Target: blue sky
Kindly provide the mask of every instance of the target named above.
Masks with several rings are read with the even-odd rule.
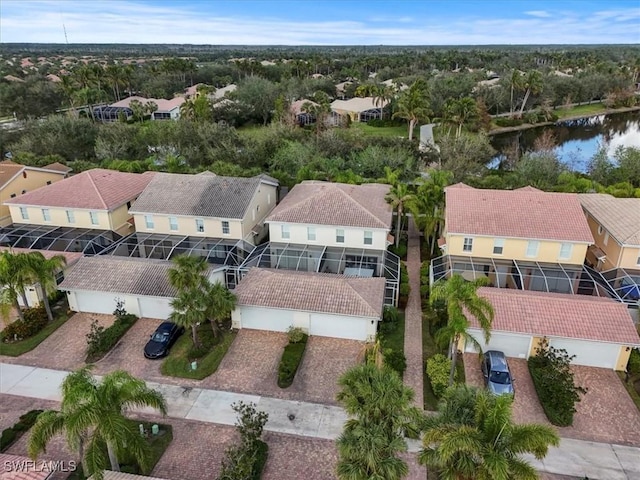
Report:
[[[175,43],[245,45],[431,45],[640,43],[640,0],[559,0],[553,1],[481,0],[302,0],[290,1],[244,0],[0,0],[0,42],[29,42],[64,43],[63,23],[70,43]]]

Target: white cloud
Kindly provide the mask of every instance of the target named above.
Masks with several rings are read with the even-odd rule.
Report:
[[[552,16],[549,12],[541,10],[537,10],[533,11],[529,11],[523,12],[527,15],[535,17],[543,18],[547,18]]]

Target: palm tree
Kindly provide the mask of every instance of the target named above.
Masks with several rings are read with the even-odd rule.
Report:
[[[99,382],[91,375],[89,366],[68,375],[62,383],[62,399],[60,411],[46,411],[41,414],[32,428],[27,447],[30,456],[34,459],[41,453],[46,451],[46,447],[53,437],[60,433],[64,434],[70,447],[80,455],[85,475],[93,474],[96,480],[103,479],[103,470],[110,464],[111,471],[119,471],[118,456],[125,451],[132,454],[141,467],[147,468],[149,459],[149,447],[134,424],[125,417],[128,408],[150,407],[159,410],[163,416],[167,414],[166,402],[160,393],[147,387],[144,381],[137,379],[124,371],[120,370],[109,373]]]
[[[391,118],[401,118],[408,121],[409,129],[409,140],[413,140],[413,132],[415,127],[420,120],[428,121],[428,116],[430,115],[429,102],[427,92],[427,84],[422,80],[418,80],[412,84],[410,88],[401,93],[398,99],[396,113],[395,111]]]
[[[521,117],[529,97],[531,93],[537,94],[542,91],[543,85],[542,74],[536,70],[532,70],[527,73],[523,83],[523,87],[526,91],[519,113],[520,118]]]
[[[422,420],[422,415],[419,409],[412,405],[414,394],[412,390],[403,385],[402,381],[396,373],[385,367],[379,368],[373,364],[363,364],[352,368],[339,379],[341,390],[336,396],[351,417],[345,424],[344,430],[337,441],[339,456],[337,468],[337,475],[340,480],[357,480],[380,479],[391,480],[400,479],[408,473],[407,464],[397,455],[407,449],[404,437],[406,433],[416,433]]]
[[[59,86],[62,92],[67,99],[69,103],[71,109],[70,111],[73,116],[77,116],[77,113],[75,109],[74,100],[75,94],[77,87],[76,83],[73,76],[68,74],[66,75],[61,75],[60,78]]]
[[[394,98],[395,93],[393,89],[384,85],[380,85],[376,90],[373,95],[374,99],[374,105],[380,108],[380,119],[384,118],[383,117],[383,110],[386,105]]]
[[[515,106],[514,105],[514,93],[521,90],[523,86],[523,76],[521,72],[517,69],[513,69],[509,78],[510,96],[510,116],[513,116]]]
[[[47,259],[38,251],[27,254],[31,257],[31,272],[34,283],[38,286],[49,321],[53,321],[53,316],[48,296],[57,290],[57,285],[55,277],[66,265],[66,258],[62,255],[55,255]]]
[[[532,424],[515,424],[512,419],[512,397],[505,395],[495,396],[486,391],[460,385],[447,390],[438,407],[438,415],[425,419],[425,431],[423,437],[423,446],[418,457],[420,463],[437,470],[440,474],[439,478],[455,480],[533,480],[538,478],[535,469],[522,458],[522,454],[533,454],[539,461],[547,455],[549,446],[558,446],[560,440],[555,430],[548,426]]]
[[[207,316],[210,320],[214,335],[217,336],[220,331],[220,325],[224,320],[228,319],[235,308],[237,303],[237,298],[235,294],[228,289],[225,285],[220,282],[216,282],[212,284],[208,284],[205,290],[205,297],[207,300]]]
[[[458,345],[461,339],[471,343],[480,351],[482,350],[478,341],[467,332],[470,324],[467,314],[472,315],[478,322],[484,334],[485,342],[489,342],[494,314],[493,308],[490,302],[477,294],[477,289],[490,283],[486,277],[478,278],[471,282],[467,281],[459,274],[453,274],[449,279],[436,282],[433,287],[430,294],[430,300],[432,304],[441,301],[446,302],[448,320],[447,325],[439,330],[436,334],[436,340],[440,342],[449,341],[448,357],[452,360],[449,381],[449,385],[453,385],[456,366]]]
[[[204,257],[185,255],[179,255],[174,258],[173,262],[175,266],[168,271],[168,276],[170,284],[179,291],[185,291],[197,289],[201,286],[206,276],[204,276],[208,269],[208,265]]]
[[[316,91],[313,96],[313,102],[306,102],[302,105],[301,110],[314,116],[316,120],[316,132],[318,136],[326,126],[326,120],[331,111],[329,95],[322,91]]]
[[[193,345],[197,349],[200,344],[198,338],[197,327],[207,320],[207,307],[206,298],[203,291],[198,290],[187,291],[179,292],[177,296],[171,300],[170,304],[173,309],[169,316],[169,320],[179,326],[191,329]]]
[[[446,123],[450,123],[456,126],[456,138],[459,138],[461,134],[463,125],[478,118],[478,110],[476,101],[470,97],[464,97],[460,99],[448,99],[444,106],[445,113],[444,117]]]
[[[16,253],[7,250],[0,252],[0,285],[2,289],[0,293],[0,313],[5,320],[8,317],[11,306],[15,309],[20,319],[24,321],[24,316],[18,300],[19,295],[21,297],[25,307],[29,306],[25,288],[32,284],[33,273],[32,266],[32,259],[25,253]]]
[[[385,197],[385,199],[397,213],[396,230],[395,246],[398,247],[403,225],[403,213],[406,206],[413,198],[413,194],[410,193],[407,185],[403,183],[398,183],[392,186],[390,190]]]

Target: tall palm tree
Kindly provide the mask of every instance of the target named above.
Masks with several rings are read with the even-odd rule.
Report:
[[[392,116],[392,118],[401,118],[408,121],[409,131],[409,140],[413,140],[413,132],[415,127],[420,120],[427,121],[430,114],[427,83],[422,80],[418,80],[412,84],[410,88],[402,92],[398,98],[397,109]]]
[[[205,297],[207,300],[207,315],[211,323],[214,335],[217,336],[220,332],[220,325],[223,321],[228,319],[235,308],[237,303],[237,298],[235,294],[228,289],[225,285],[220,282],[216,282],[205,287]]]
[[[172,310],[169,316],[169,320],[181,327],[187,328],[191,329],[193,345],[197,349],[200,344],[198,338],[197,327],[207,320],[207,313],[208,309],[207,300],[203,291],[199,290],[180,291],[176,297],[172,299],[170,303]]]
[[[33,281],[39,290],[49,321],[53,321],[53,316],[48,296],[57,290],[57,285],[55,277],[66,265],[66,258],[62,255],[55,255],[47,259],[38,251],[27,254],[31,257],[31,273]]]
[[[513,116],[514,111],[515,107],[514,102],[514,94],[522,89],[523,85],[523,76],[521,72],[517,69],[513,69],[509,78],[510,96],[510,116]]]
[[[158,410],[164,416],[167,412],[166,402],[160,393],[147,387],[144,381],[137,379],[124,371],[120,370],[109,373],[99,382],[90,374],[90,368],[86,367],[68,375],[62,383],[62,399],[60,411],[46,411],[41,414],[32,428],[27,447],[30,456],[34,459],[41,453],[46,451],[47,446],[54,436],[61,433],[65,434],[69,446],[80,455],[85,475],[93,474],[96,480],[103,479],[103,471],[109,464],[112,471],[120,471],[118,457],[125,451],[132,454],[141,467],[147,468],[149,459],[149,448],[136,427],[126,417],[127,410],[131,408],[148,407]]]
[[[58,85],[64,95],[67,99],[69,103],[70,108],[70,112],[72,116],[77,116],[77,113],[75,109],[75,93],[77,89],[77,85],[73,76],[68,74],[66,75],[60,75],[60,81]]]
[[[18,297],[22,297],[23,304],[26,308],[29,306],[25,288],[32,284],[33,273],[32,266],[32,259],[25,253],[16,253],[6,250],[0,253],[0,285],[2,289],[0,293],[0,313],[3,318],[7,318],[12,307],[16,310],[20,320],[24,320],[24,316],[21,308],[19,304]]]
[[[543,459],[548,452],[549,446],[558,446],[560,440],[555,430],[548,426],[532,424],[514,424],[512,417],[512,397],[506,395],[495,396],[486,391],[461,385],[447,390],[438,407],[438,414],[425,419],[425,429],[423,437],[423,447],[418,456],[419,462],[437,470],[440,478],[455,480],[533,480],[538,478],[535,469],[522,458],[522,454],[532,454],[539,460]]]
[[[395,246],[398,247],[403,225],[403,214],[406,206],[413,198],[413,194],[409,192],[407,184],[402,183],[398,183],[393,185],[385,197],[385,199],[397,213],[396,230]]]
[[[397,373],[385,367],[379,368],[373,364],[363,364],[352,368],[339,379],[341,390],[337,395],[338,401],[342,403],[348,414],[352,416],[345,424],[344,430],[337,441],[339,455],[337,473],[339,480],[357,480],[380,479],[391,480],[400,479],[408,473],[407,464],[397,455],[407,449],[404,437],[405,433],[416,433],[423,418],[419,409],[412,405],[414,395],[413,391],[405,386]]]
[[[491,334],[491,326],[494,315],[493,307],[489,301],[477,295],[477,289],[490,283],[486,277],[476,279],[470,282],[465,280],[460,274],[453,274],[449,279],[436,282],[433,287],[430,294],[430,300],[432,304],[441,301],[446,302],[448,320],[447,325],[436,333],[436,340],[440,342],[449,341],[449,357],[452,361],[449,380],[449,385],[453,385],[457,359],[457,348],[461,339],[471,343],[481,352],[481,347],[478,341],[467,332],[470,324],[467,314],[472,315],[478,322],[482,331],[487,344]]]
[[[520,118],[521,117],[530,95],[532,92],[534,95],[541,92],[543,87],[543,83],[542,74],[537,70],[530,70],[527,74],[523,82],[523,87],[526,91],[519,113]]]
[[[313,102],[306,102],[302,105],[301,110],[306,113],[312,114],[316,120],[316,132],[318,136],[326,128],[327,118],[331,111],[329,95],[322,91],[316,91],[313,96]]]
[[[456,126],[456,138],[459,138],[461,134],[463,125],[469,122],[477,119],[479,115],[476,101],[470,97],[465,97],[458,99],[448,99],[444,106],[445,113],[444,117],[446,122]]]
[[[168,276],[170,284],[179,291],[191,290],[199,288],[202,284],[206,276],[204,276],[208,269],[208,265],[204,257],[185,255],[180,255],[173,258],[174,267],[168,270]]]

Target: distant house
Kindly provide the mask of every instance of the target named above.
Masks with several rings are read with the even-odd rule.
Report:
[[[133,115],[133,111],[131,108],[131,102],[138,101],[144,105],[151,102],[157,106],[157,110],[151,113],[151,120],[166,120],[170,119],[175,120],[180,117],[180,106],[185,102],[185,98],[181,96],[168,100],[164,99],[146,98],[138,96],[132,96],[107,106],[95,107],[93,110],[95,119],[108,122],[113,121],[117,121],[122,115],[129,120]]]
[[[294,118],[297,125],[302,126],[313,124],[316,122],[316,117],[312,113],[304,111],[303,106],[308,103],[317,107],[317,103],[306,99],[302,99],[291,103],[290,107],[290,111]]]
[[[354,122],[367,122],[373,119],[382,119],[384,108],[389,102],[385,100],[377,104],[375,97],[356,97],[348,100],[336,100],[331,103],[331,110],[335,113],[343,117],[349,117]]]

